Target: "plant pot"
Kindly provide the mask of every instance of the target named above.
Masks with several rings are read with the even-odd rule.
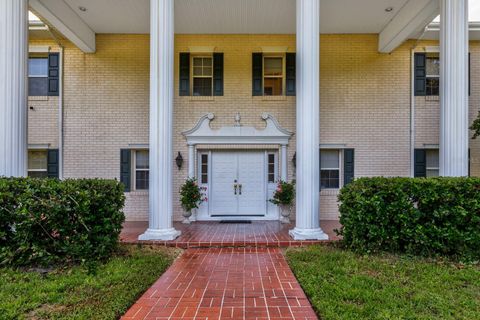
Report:
[[[185,219],[181,222],[185,224],[190,224],[191,222],[190,218],[192,215],[192,211],[184,211],[182,214],[184,218]]]
[[[284,224],[286,224],[290,223],[290,218],[291,212],[292,207],[289,205],[281,205],[279,206],[280,214],[280,222]]]

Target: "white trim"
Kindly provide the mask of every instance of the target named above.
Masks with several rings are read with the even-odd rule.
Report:
[[[206,53],[213,54],[215,51],[216,47],[212,46],[190,46],[189,48],[189,52],[193,54],[199,54]]]
[[[49,53],[50,51],[50,47],[48,46],[40,46],[30,45],[29,48],[29,53]]]
[[[288,47],[286,46],[262,46],[261,48],[261,52],[264,53],[283,53],[283,54],[287,52],[288,51]]]
[[[212,129],[210,123],[215,117],[212,112],[201,117],[195,126],[191,129],[182,133],[185,137],[188,145],[206,144],[209,145],[221,144],[236,145],[240,144],[244,145],[263,144],[269,144],[288,145],[290,139],[293,133],[281,127],[276,119],[269,114],[265,113],[261,117],[266,123],[266,127],[260,130],[253,127],[239,126],[223,127],[219,129]]]
[[[28,144],[28,151],[32,150],[33,151],[34,151],[39,150],[37,151],[48,150],[50,148],[50,144]]]

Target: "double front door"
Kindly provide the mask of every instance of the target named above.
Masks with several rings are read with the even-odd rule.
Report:
[[[211,165],[212,171],[211,178],[210,203],[209,208],[211,216],[265,216],[267,207],[266,198],[266,164],[265,153],[262,151],[219,151],[211,153]]]

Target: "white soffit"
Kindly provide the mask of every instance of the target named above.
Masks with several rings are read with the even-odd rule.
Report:
[[[175,0],[175,28],[177,34],[294,34],[296,29],[296,0]],[[321,33],[379,33],[392,18],[399,9],[403,7],[407,0],[321,0]],[[149,0],[55,0],[65,2],[97,33],[149,33]],[[386,7],[394,7],[392,12],[385,12]],[[88,11],[82,12],[78,7],[85,7]]]

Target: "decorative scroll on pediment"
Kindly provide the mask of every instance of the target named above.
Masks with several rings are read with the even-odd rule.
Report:
[[[270,144],[287,145],[293,133],[281,127],[276,119],[269,114],[265,113],[261,116],[266,123],[265,128],[259,129],[252,127],[240,125],[240,114],[235,115],[235,125],[222,127],[219,129],[212,129],[210,123],[215,117],[212,112],[201,117],[195,126],[191,129],[182,133],[186,138],[188,145],[207,144]]]

